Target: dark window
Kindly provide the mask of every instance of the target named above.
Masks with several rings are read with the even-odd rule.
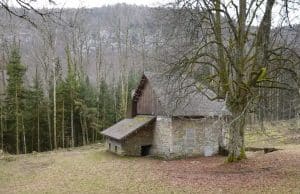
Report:
[[[150,154],[150,151],[151,145],[144,145],[146,146],[141,146],[141,156],[146,156]]]
[[[117,152],[117,146],[115,146],[115,152]]]
[[[109,150],[111,150],[111,143],[109,143]]]

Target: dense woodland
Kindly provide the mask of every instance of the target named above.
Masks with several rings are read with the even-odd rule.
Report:
[[[1,149],[7,152],[16,154],[78,146],[101,141],[100,131],[125,117],[131,94],[144,70],[163,70],[168,69],[168,65],[176,63],[182,59],[187,60],[191,55],[184,56],[186,51],[199,45],[199,41],[204,37],[203,27],[195,17],[195,12],[182,12],[165,8],[150,8],[118,4],[118,5],[92,9],[79,9],[51,10],[55,17],[41,19],[32,13],[31,18],[38,27],[34,27],[30,22],[10,15],[7,11],[0,10],[0,42],[2,49],[0,54],[1,124]],[[280,88],[258,89],[260,96],[259,102],[249,110],[253,121],[291,119],[297,116],[299,97],[297,82],[288,74],[281,74],[280,78],[284,83],[291,82],[292,87],[287,90]],[[289,37],[288,45],[293,42],[296,49],[300,48],[299,26],[295,25],[280,31],[282,37]],[[204,83],[210,85],[212,80],[207,80],[208,75],[214,75],[214,69],[210,67],[200,68],[201,72],[193,71],[193,77],[205,77]],[[223,32],[225,37],[232,32],[226,28]],[[273,29],[274,34],[280,33]]]
[[[128,67],[135,65],[128,57],[133,54],[130,46],[130,42],[122,38],[103,40],[105,36],[103,31],[99,31],[95,34],[90,34],[93,39],[86,39],[90,30],[86,28],[86,33],[81,32],[82,25],[76,20],[77,15],[83,10],[67,10],[71,19],[68,21],[80,26],[73,27],[52,21],[48,21],[45,28],[39,29],[33,27],[25,21],[15,18],[11,18],[3,13],[8,21],[3,29],[2,39],[1,43],[4,49],[2,50],[1,77],[1,149],[6,152],[19,154],[35,151],[43,151],[85,145],[103,140],[99,132],[125,117],[131,94],[140,76],[141,69],[135,70]],[[124,34],[120,31],[121,26],[117,26],[115,33]],[[21,25],[20,29],[14,25],[14,21]],[[8,28],[12,29],[11,33],[4,32]],[[104,44],[112,44],[110,47]],[[61,29],[60,33],[56,28]],[[10,28],[11,24],[15,27]],[[125,38],[129,37],[128,33]]]
[[[75,71],[74,64],[69,58],[70,53],[66,49],[66,54],[68,58],[66,77],[62,77],[59,69],[61,64],[56,60],[56,79],[52,74],[52,79],[49,84],[49,91],[45,91],[45,87],[42,83],[38,70],[32,77],[32,86],[25,85],[24,78],[26,71],[26,67],[21,61],[20,52],[18,48],[13,48],[10,54],[9,61],[6,67],[8,76],[6,88],[6,93],[1,102],[1,148],[6,151],[17,154],[35,151],[43,151],[61,148],[78,146],[96,142],[101,140],[99,132],[126,116],[126,111],[130,92],[136,83],[135,74],[129,73],[126,78],[126,83],[121,77],[115,87],[109,87],[106,81],[102,79],[96,87],[90,84],[88,76],[84,75],[79,76],[80,72]]]

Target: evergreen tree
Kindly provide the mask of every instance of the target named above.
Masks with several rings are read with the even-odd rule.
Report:
[[[131,90],[136,86],[136,76],[132,73],[121,78],[117,87],[110,88],[105,79],[101,80],[97,89],[90,83],[89,78],[82,73],[77,72],[75,62],[72,60],[69,48],[66,48],[67,64],[67,73],[64,79],[61,72],[60,62],[58,63],[55,81],[56,81],[55,92],[52,86],[54,79],[50,79],[48,90],[43,90],[42,81],[37,67],[33,78],[31,86],[25,87],[23,80],[26,70],[25,66],[21,64],[20,55],[18,49],[14,49],[11,54],[8,67],[8,82],[6,90],[5,100],[0,109],[0,125],[1,149],[5,149],[11,153],[26,153],[34,151],[43,151],[55,149],[57,147],[70,147],[84,145],[101,140],[100,132],[126,116],[127,109],[131,99]],[[56,146],[52,147],[52,137],[56,139]],[[54,102],[57,106],[55,111]],[[55,131],[55,125],[57,126]]]
[[[35,76],[33,80],[33,85],[30,90],[30,91],[27,92],[26,99],[27,104],[26,109],[27,109],[26,113],[27,113],[25,117],[28,124],[28,128],[31,128],[31,140],[32,138],[31,148],[32,152],[34,150],[40,152],[41,150],[41,125],[44,112],[40,110],[42,110],[42,106],[44,99],[43,89],[41,83],[41,79],[38,72],[38,69],[36,68]]]
[[[78,92],[78,77],[76,73],[76,69],[71,57],[71,55],[69,47],[66,48],[67,63],[68,69],[66,81],[66,88],[68,96],[67,100],[68,100],[69,105],[70,109],[70,118],[71,138],[71,146],[74,147],[75,145],[75,129],[74,116],[75,106],[75,102],[77,98]]]
[[[67,85],[65,81],[61,79],[58,79],[57,90],[57,106],[58,118],[60,118],[56,121],[59,122],[58,126],[61,126],[60,134],[57,136],[59,136],[61,140],[61,144],[63,148],[66,146],[66,130],[65,132],[66,126],[66,117],[67,113],[66,106],[68,98],[69,97],[67,91]]]
[[[113,99],[113,91],[109,89],[108,84],[104,81],[106,80],[102,80],[100,86],[99,103],[99,110],[100,114],[99,119],[100,123],[99,128],[100,126],[100,130],[102,130],[108,127],[114,123],[115,121],[115,113],[113,108],[114,104]]]
[[[14,48],[11,53],[8,65],[7,66],[7,73],[8,75],[6,97],[6,109],[8,116],[8,130],[10,131],[14,130],[15,132],[15,145],[14,150],[16,154],[20,153],[19,147],[20,149],[20,137],[19,137],[21,126],[22,128],[22,117],[24,106],[23,108],[24,93],[24,89],[23,78],[26,70],[25,66],[21,64],[21,58],[19,53],[19,49],[15,48]]]

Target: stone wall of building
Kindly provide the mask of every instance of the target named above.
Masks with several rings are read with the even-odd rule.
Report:
[[[138,130],[124,139],[122,140],[117,140],[107,137],[105,142],[105,146],[108,151],[115,153],[119,155],[138,156],[142,155],[141,154],[141,147],[143,146],[152,145],[153,139],[153,131],[154,123],[149,125],[148,125]]]
[[[169,157],[170,153],[171,151],[172,153],[172,119],[169,117],[161,116],[157,116],[154,130],[153,137],[153,142],[151,152],[152,156],[153,155],[164,157],[166,158]]]
[[[219,146],[221,145],[223,140],[222,134],[223,128],[222,130],[223,125],[222,121],[217,119],[205,119],[210,121],[207,122],[207,123],[204,128],[205,140],[203,154],[205,156],[211,156],[219,153]]]
[[[120,141],[107,137],[106,136],[105,146],[108,151],[115,153],[119,155],[125,155],[125,152],[123,148],[123,144],[122,141]]]
[[[197,156],[201,155],[206,156],[210,156],[218,153],[220,140],[221,140],[222,130],[222,122],[216,119],[212,118],[202,118],[198,119],[184,118],[173,118],[172,125],[172,142],[171,149],[170,158],[183,157]]]
[[[138,130],[121,141],[119,141],[109,138],[106,141],[106,148],[111,151],[120,155],[141,156],[141,147],[151,145],[150,154],[170,159],[179,157],[202,156],[210,156],[218,153],[219,149],[219,146],[224,144],[224,122],[215,118],[201,118],[197,119],[187,118],[174,118],[162,116],[157,116],[156,121],[150,125]]]
[[[153,133],[154,123],[150,125],[148,125],[146,126],[141,129],[138,130],[134,133],[127,137],[124,141],[123,146],[123,150],[124,150],[126,155],[133,156],[141,156],[141,150],[142,146],[146,146],[151,145],[152,147],[153,137]]]

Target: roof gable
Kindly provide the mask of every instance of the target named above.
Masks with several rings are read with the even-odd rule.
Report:
[[[169,116],[215,116],[230,115],[225,105],[225,101],[212,101],[207,98],[207,96],[214,97],[215,93],[208,89],[203,89],[201,92],[196,88],[195,83],[192,79],[188,79],[180,80],[171,76],[162,73],[144,72],[139,85],[134,94],[133,100],[137,102],[147,82],[149,83],[157,97],[160,104],[164,113]]]

